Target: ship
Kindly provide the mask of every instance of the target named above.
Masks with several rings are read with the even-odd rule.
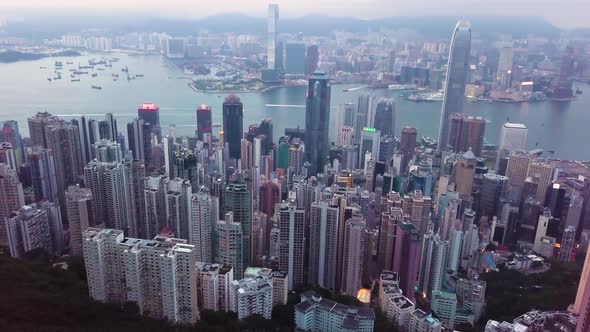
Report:
[[[94,90],[95,89],[101,90],[103,88],[101,86],[97,86],[93,85],[91,86]]]
[[[47,67],[45,66],[41,66],[40,69],[47,69]]]
[[[99,75],[95,73],[94,74],[93,72],[92,77],[96,77]]]
[[[72,62],[66,62],[66,64],[70,65],[74,63]]]
[[[584,92],[579,88],[578,87],[575,91],[576,94],[581,94]]]
[[[119,75],[117,74],[112,74],[113,77],[117,77],[118,79]]]
[[[127,72],[128,74],[128,68],[126,65],[126,67],[121,69],[122,72]]]
[[[388,86],[388,90],[397,91],[405,90],[409,90],[416,89],[417,88],[416,84],[393,84]]]
[[[72,79],[71,82],[80,82],[80,79]]]
[[[51,78],[47,78],[47,80],[51,82],[53,80]]]
[[[137,74],[134,76],[139,77],[144,77],[144,74]]]

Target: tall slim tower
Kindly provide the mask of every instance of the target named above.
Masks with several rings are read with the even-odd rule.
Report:
[[[223,106],[223,143],[229,145],[229,157],[237,160],[241,158],[241,140],[243,136],[243,105],[241,102],[239,97],[235,95],[226,96]]]
[[[24,194],[22,185],[19,180],[16,171],[5,164],[0,164],[0,246],[8,246],[8,241],[7,230],[5,223],[8,217],[15,211],[25,204]]]
[[[305,283],[304,276],[304,250],[305,238],[304,234],[305,222],[305,211],[296,207],[292,202],[281,203],[279,215],[279,227],[280,231],[279,240],[279,270],[287,272],[289,277],[289,281],[288,289],[291,290],[297,286]]]
[[[197,134],[198,140],[203,141],[206,134],[212,134],[212,111],[211,107],[205,104],[202,104],[201,107],[196,110],[197,126]]]
[[[268,23],[267,58],[267,68],[272,70],[276,69],[277,61],[276,56],[277,58],[276,46],[277,40],[277,25],[279,17],[279,9],[278,4],[268,4]]]
[[[231,266],[233,269],[235,278],[239,280],[243,277],[243,273],[245,269],[243,262],[244,261],[243,257],[244,253],[243,251],[242,226],[238,223],[234,221],[233,214],[232,212],[226,212],[224,220],[217,221],[217,228],[219,235],[218,251],[220,256],[219,262],[227,266]]]
[[[90,189],[71,185],[65,193],[66,203],[66,213],[68,217],[70,238],[69,242],[70,250],[70,254],[79,256],[82,255],[83,246],[82,241],[82,232],[83,232],[90,227],[94,226],[92,207],[92,193]]]
[[[365,268],[364,264],[365,260],[367,234],[366,223],[363,217],[359,216],[354,216],[346,222],[345,230],[344,249],[344,257],[342,273],[342,291],[348,295],[355,296],[357,292],[361,287],[362,283],[362,276]]]
[[[196,250],[197,260],[201,262],[214,262],[214,234],[218,217],[218,198],[210,195],[208,189],[204,186],[199,189],[198,193],[192,195],[192,210],[191,223],[192,243],[196,245],[195,250]]]
[[[160,123],[159,114],[159,107],[152,103],[143,103],[138,110],[138,118],[144,121],[144,123],[149,124],[150,130],[150,134],[158,136],[158,141],[160,141],[161,135]]]
[[[52,150],[46,149],[40,146],[34,146],[28,153],[27,160],[28,158],[31,169],[32,182],[36,201],[46,200],[52,202],[57,202],[58,196],[57,178],[54,159]]]
[[[246,183],[242,180],[233,182],[227,185],[223,199],[224,208],[222,213],[226,214],[229,212],[233,212],[232,221],[241,225],[242,229],[241,233],[243,256],[243,268],[249,267],[253,261],[251,257],[251,205],[251,196]],[[237,269],[235,271],[237,277],[242,278]]]
[[[455,27],[452,38],[447,68],[444,97],[440,121],[438,147],[438,151],[443,151],[447,149],[450,123],[449,125],[450,115],[454,113],[463,113],[463,107],[466,79],[468,71],[470,49],[471,43],[471,28],[469,23],[465,21],[459,21]]]
[[[336,291],[336,275],[340,273],[336,270],[337,265],[338,233],[340,219],[339,214],[340,210],[338,206],[324,200],[312,203],[311,208],[310,224],[309,265],[309,282],[310,284]]]
[[[321,71],[315,71],[309,81],[306,104],[305,147],[306,161],[311,164],[308,170],[308,176],[314,176],[319,173],[323,172],[326,159],[328,155],[329,143],[329,123],[330,101],[331,89],[328,81],[329,79],[326,73]]]

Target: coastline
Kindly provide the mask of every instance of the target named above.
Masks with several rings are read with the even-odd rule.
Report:
[[[281,88],[290,87],[305,86],[303,85],[284,85],[268,86],[261,90],[251,91],[253,90],[203,90],[197,89],[192,83],[192,79],[190,83],[189,81],[187,84],[193,91],[202,93],[207,94],[232,94],[255,93],[262,93],[267,92],[271,90]]]

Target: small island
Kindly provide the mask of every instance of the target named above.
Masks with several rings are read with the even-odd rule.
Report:
[[[12,50],[7,50],[5,51],[0,51],[0,63],[11,63],[21,61],[30,61],[37,60],[49,57],[72,57],[82,55],[76,51],[69,50],[47,53],[42,53],[24,52]]]

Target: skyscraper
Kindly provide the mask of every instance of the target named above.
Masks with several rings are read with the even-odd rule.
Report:
[[[145,221],[145,167],[139,160],[125,160],[124,164],[125,172],[125,177],[128,188],[127,191],[127,199],[128,203],[131,208],[127,215],[129,215],[128,228],[129,236],[133,237],[146,238]]]
[[[69,223],[69,239],[70,254],[78,256],[82,255],[82,232],[95,225],[95,221],[93,219],[92,202],[93,196],[90,189],[71,185],[65,193],[66,203],[66,212]]]
[[[225,214],[232,211],[232,222],[241,225],[241,231],[243,259],[242,265],[244,269],[250,266],[253,261],[251,255],[252,254],[251,247],[251,196],[246,183],[242,180],[238,180],[228,184],[224,192],[223,203],[224,207],[223,212]],[[235,268],[234,272],[237,278],[242,278],[242,270]]]
[[[25,204],[24,193],[22,185],[19,180],[16,171],[5,164],[0,164],[0,246],[6,247],[8,244],[8,237],[5,222],[12,212],[16,211]]]
[[[226,213],[224,220],[219,220],[216,226],[219,238],[218,246],[219,262],[227,266],[231,266],[234,271],[234,276],[238,279],[243,277],[243,273],[245,268],[243,256],[244,258],[242,231],[242,225],[234,221],[233,214],[231,211]]]
[[[507,198],[509,182],[509,178],[492,173],[484,174],[480,190],[479,201],[479,209],[478,214],[480,215],[493,216],[497,214],[499,201],[502,198]]]
[[[501,129],[498,148],[498,153],[496,163],[496,170],[498,170],[502,159],[508,156],[512,151],[517,150],[526,150],[526,140],[528,131],[527,127],[523,124],[517,123],[506,122]]]
[[[305,51],[306,49],[305,44],[299,43],[287,43],[285,46],[285,73],[289,75],[305,75]]]
[[[510,44],[510,46],[504,46],[499,49],[499,58],[497,71],[496,76],[496,80],[501,80],[502,76],[503,75],[512,70],[513,64],[513,48]]]
[[[481,152],[484,139],[485,127],[486,122],[484,118],[478,117],[469,116],[463,119],[463,122],[460,139],[460,143],[459,148],[454,152],[465,152],[471,149],[476,156],[481,156]]]
[[[46,149],[40,146],[33,146],[29,152],[27,157],[31,168],[31,175],[34,193],[35,195],[35,201],[40,201],[45,200],[53,202],[57,202],[58,196],[57,178],[54,159],[52,150]]]
[[[20,134],[18,125],[17,121],[13,120],[8,120],[3,123],[0,135],[1,141],[10,143],[15,151],[16,160],[18,165],[20,166],[24,160],[24,152],[22,143],[22,139]]]
[[[8,245],[11,257],[21,257],[27,252],[36,249],[40,249],[44,250],[50,255],[54,254],[54,245],[52,239],[52,231],[54,227],[51,222],[56,222],[61,224],[61,220],[55,220],[50,218],[47,210],[40,208],[35,204],[30,205],[25,205],[6,219],[6,229],[8,236]]]
[[[443,151],[447,149],[449,136],[449,118],[452,113],[463,113],[463,106],[466,81],[469,68],[469,61],[471,42],[471,28],[469,23],[465,21],[459,21],[455,27],[452,38],[449,55],[444,92],[444,97],[440,120],[438,146],[438,151]]]
[[[157,137],[159,142],[161,138],[161,132],[159,114],[159,107],[152,103],[143,103],[138,110],[138,118],[142,120],[146,124],[149,126],[149,130],[150,134]]]
[[[414,157],[417,138],[417,132],[416,128],[410,127],[403,127],[401,137],[400,150],[402,154],[402,159],[400,168],[401,169],[397,171],[401,174],[407,174],[407,170],[409,163]]]
[[[214,252],[215,244],[214,239],[216,226],[218,218],[218,201],[217,197],[211,196],[207,188],[202,186],[197,193],[192,195],[191,235],[192,243],[196,245],[196,249],[197,260],[201,262],[214,262]]]
[[[167,184],[166,203],[166,214],[168,222],[168,225],[177,237],[185,239],[190,243],[194,243],[192,228],[192,202],[191,198],[192,194],[192,190],[190,181],[177,178],[168,180]]]
[[[306,161],[310,163],[308,171],[308,176],[314,176],[323,171],[329,148],[329,128],[330,96],[331,91],[326,72],[316,71],[309,80],[306,103],[305,147]]]
[[[360,146],[359,157],[360,155],[359,167],[364,167],[365,163],[365,156],[367,152],[370,152],[374,160],[379,160],[379,156],[380,140],[381,135],[380,131],[375,128],[364,127],[361,132]]]
[[[415,297],[416,287],[421,260],[422,238],[416,226],[411,223],[402,222],[398,222],[396,226],[396,232],[395,247],[393,261],[393,270],[399,272],[400,287],[404,294],[412,301]]]
[[[292,290],[297,286],[305,284],[304,275],[304,257],[305,237],[304,233],[305,223],[305,210],[297,208],[293,202],[283,202],[280,206],[278,226],[280,230],[279,241],[279,270],[287,272],[289,283],[288,289]]]
[[[310,226],[309,257],[309,282],[310,284],[336,291],[336,275],[340,273],[336,269],[337,263],[337,253],[339,222],[339,207],[326,200],[313,202],[311,206]]]
[[[417,287],[417,291],[421,292],[423,297],[431,298],[432,292],[441,289],[443,278],[446,268],[445,264],[448,248],[448,242],[440,240],[439,234],[429,233],[424,236],[422,248],[422,258],[420,268],[419,278]]]
[[[353,216],[352,218],[346,221],[344,241],[344,255],[342,275],[342,284],[341,291],[346,294],[353,296],[355,296],[357,292],[362,286],[362,276],[365,268],[367,268],[364,263],[365,261],[367,237],[367,227],[364,218],[360,216]]]
[[[278,4],[268,4],[268,16],[267,39],[267,68],[272,70],[277,69],[277,43],[277,25],[279,17],[279,9]]]
[[[203,103],[196,111],[197,125],[197,136],[198,140],[203,141],[206,134],[212,134],[212,111],[211,107]]]
[[[307,46],[305,62],[305,75],[308,76],[312,75],[312,73],[316,70],[317,70],[319,59],[319,50],[317,45],[311,45]]]
[[[590,255],[587,250],[586,256],[579,283],[574,305],[569,309],[575,314],[579,315],[577,325],[576,332],[587,332],[590,328]]]
[[[375,114],[374,123],[374,127],[383,135],[394,136],[395,132],[395,120],[396,116],[395,105],[393,99],[381,98],[377,103]]]
[[[226,96],[223,106],[223,143],[229,145],[229,157],[238,161],[241,157],[241,140],[243,136],[243,105],[241,102],[239,97],[235,95]]]
[[[456,186],[455,191],[462,195],[470,196],[472,192],[473,186],[473,182],[477,161],[475,156],[471,150],[469,150],[462,155],[460,159],[457,163],[455,177]]]

